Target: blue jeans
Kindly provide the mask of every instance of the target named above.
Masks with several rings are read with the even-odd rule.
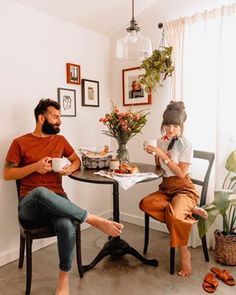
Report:
[[[65,197],[58,195],[44,187],[39,187],[34,189],[20,201],[18,213],[20,221],[24,224],[42,225],[50,223],[53,225],[55,232],[57,236],[59,257],[60,262],[59,265],[60,270],[65,271],[70,271],[74,253],[76,237],[75,227],[72,220],[76,220],[81,223],[84,222],[88,214],[86,210],[80,208]]]

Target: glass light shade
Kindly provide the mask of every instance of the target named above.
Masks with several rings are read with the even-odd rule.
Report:
[[[151,40],[145,37],[138,31],[138,33],[134,30],[128,32],[125,38],[118,40],[116,47],[116,56],[117,58],[132,62],[141,61],[146,58],[150,56],[152,53],[152,49]]]

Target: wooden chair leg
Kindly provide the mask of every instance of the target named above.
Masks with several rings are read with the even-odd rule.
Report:
[[[176,248],[172,247],[170,249],[170,274],[174,274],[175,266],[175,249]]]
[[[209,262],[209,257],[207,245],[206,235],[204,235],[202,239],[202,247],[205,259],[206,262]]]
[[[26,236],[26,291],[26,295],[29,295],[31,290],[32,272],[32,241],[30,237],[28,236]]]
[[[145,215],[145,235],[144,246],[143,253],[146,254],[147,252],[149,241],[149,216],[146,212]]]
[[[79,273],[79,274],[82,279],[83,275],[82,258],[81,255],[81,228],[80,224],[77,225],[76,234],[76,252],[77,266]]]
[[[21,234],[20,237],[20,244],[19,255],[19,259],[18,268],[22,268],[23,266],[24,259],[25,245],[25,239]]]

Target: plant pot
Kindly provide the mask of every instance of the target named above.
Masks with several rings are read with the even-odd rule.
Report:
[[[214,234],[215,234],[215,247],[214,251],[215,257],[215,261],[220,263],[222,264],[229,265],[233,266],[236,265],[236,234],[229,235],[225,236],[221,231],[217,230],[216,230]]]

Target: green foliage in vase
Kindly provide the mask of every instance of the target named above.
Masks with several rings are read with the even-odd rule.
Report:
[[[145,73],[140,75],[139,78],[140,83],[144,86],[145,92],[148,92],[147,93],[156,88],[157,85],[162,86],[163,86],[163,81],[169,76],[171,76],[173,71],[174,71],[174,67],[171,56],[173,48],[174,47],[160,47],[160,48],[153,51],[152,55],[143,61],[140,67],[140,68],[145,70]]]
[[[226,161],[225,166],[228,172],[223,182],[222,189],[214,192],[214,201],[210,204],[202,207],[208,212],[208,218],[209,219],[205,220],[201,217],[198,222],[198,229],[200,238],[202,238],[207,232],[210,227],[214,222],[218,215],[221,215],[222,219],[222,223],[223,229],[222,233],[225,235],[230,235],[234,234],[234,231],[236,224],[236,176],[234,175],[230,177],[232,173],[236,174],[236,149],[230,153]]]

